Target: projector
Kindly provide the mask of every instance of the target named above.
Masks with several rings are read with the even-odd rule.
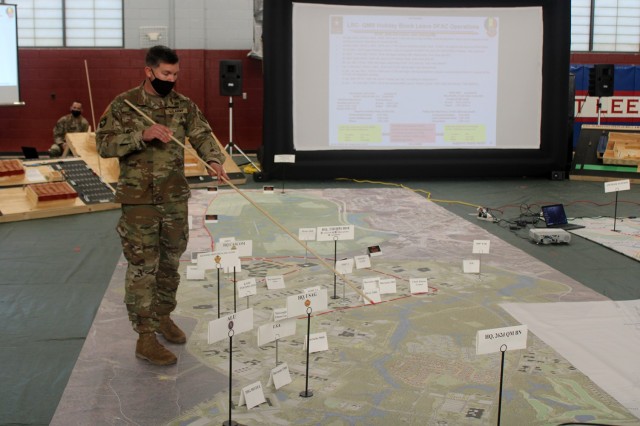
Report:
[[[537,244],[554,244],[569,243],[571,239],[571,234],[566,231],[561,229],[545,228],[533,228],[529,230],[529,238]]]

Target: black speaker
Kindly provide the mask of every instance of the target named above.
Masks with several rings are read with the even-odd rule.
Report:
[[[588,92],[589,96],[603,97],[604,96],[614,96],[614,65],[610,64],[595,64],[589,71],[589,88]]]
[[[242,62],[239,60],[222,60],[220,63],[220,94],[224,96],[238,96],[242,95]]]

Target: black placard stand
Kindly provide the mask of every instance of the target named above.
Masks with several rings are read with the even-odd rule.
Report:
[[[334,236],[334,269],[336,269],[337,265],[337,244],[338,238]],[[331,299],[338,299],[341,297],[337,295],[337,289],[336,291],[337,285],[337,275],[334,271],[334,293],[331,297]]]
[[[278,360],[278,350],[279,334],[276,334],[275,345],[275,364],[277,367],[280,363]]]
[[[618,201],[618,191],[616,191],[615,194],[614,214],[614,219],[613,232],[621,232],[616,230],[617,213]]]
[[[507,349],[507,345],[503,344],[500,348],[501,354],[501,366],[500,373],[499,392],[498,409],[497,426],[500,426],[501,419],[501,415],[502,397],[504,369],[505,353]]]
[[[310,331],[311,315],[312,309],[309,305],[307,308],[307,336],[306,359],[306,363],[305,386],[305,390],[300,392],[300,396],[304,398],[313,397],[313,391],[308,388],[309,374],[309,369],[310,347]]]
[[[237,287],[236,278],[236,269],[234,265],[233,272],[233,283],[234,303],[234,313],[238,312],[237,311],[237,290],[236,285]]]
[[[232,409],[233,405],[232,400],[232,364],[233,366],[232,359],[233,350],[232,348],[234,331],[233,328],[233,321],[230,321],[228,325],[229,329],[229,391],[229,396],[228,405],[229,415],[228,420],[223,422],[223,426],[238,426],[239,424],[232,420]]]
[[[221,268],[217,267],[217,310],[218,320],[220,317],[220,269]]]
[[[285,192],[285,177],[286,163],[281,163],[282,165],[282,192],[280,193],[284,194]]]

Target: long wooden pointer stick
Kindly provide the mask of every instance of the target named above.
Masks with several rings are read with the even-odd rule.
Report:
[[[256,203],[242,191],[228,180],[221,176],[217,178],[224,181],[233,189],[269,219],[274,224],[287,234],[316,258],[317,258],[320,263],[338,276],[355,291],[367,301],[372,304],[375,303],[366,295],[360,289],[328,263],[306,244],[295,235],[287,229],[266,211]],[[134,105],[130,101],[125,99],[124,102],[128,105],[141,116],[147,120],[150,124],[157,124],[155,121]],[[206,162],[196,155],[197,160],[204,164],[204,166],[215,173],[215,170]],[[184,149],[186,149],[185,145],[172,135],[171,134],[171,139]]]

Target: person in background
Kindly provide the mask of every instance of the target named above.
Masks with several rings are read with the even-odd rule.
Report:
[[[75,101],[71,104],[70,113],[65,115],[58,120],[53,130],[53,134],[54,142],[49,151],[49,154],[51,158],[59,157],[63,154],[66,148],[66,142],[65,137],[67,133],[86,132],[89,130],[89,123],[82,115],[82,103]]]
[[[135,356],[156,365],[169,365],[177,362],[177,357],[157,340],[156,332],[170,343],[182,344],[186,343],[186,335],[173,321],[170,315],[177,306],[176,295],[180,280],[178,269],[180,257],[186,249],[189,235],[188,222],[188,201],[190,190],[184,172],[184,149],[172,137],[184,144],[187,137],[199,156],[211,166],[210,174],[221,179],[229,179],[223,168],[225,156],[213,136],[210,126],[194,102],[173,90],[179,73],[179,60],[176,52],[166,46],[154,46],[147,51],[144,70],[145,78],[141,85],[117,96],[111,103],[101,118],[96,134],[97,149],[101,157],[119,157],[120,172],[115,201],[121,204],[122,213],[117,228],[128,264],[125,280],[125,293],[124,300],[134,331],[138,333]],[[125,101],[129,102],[155,122],[150,123]]]

